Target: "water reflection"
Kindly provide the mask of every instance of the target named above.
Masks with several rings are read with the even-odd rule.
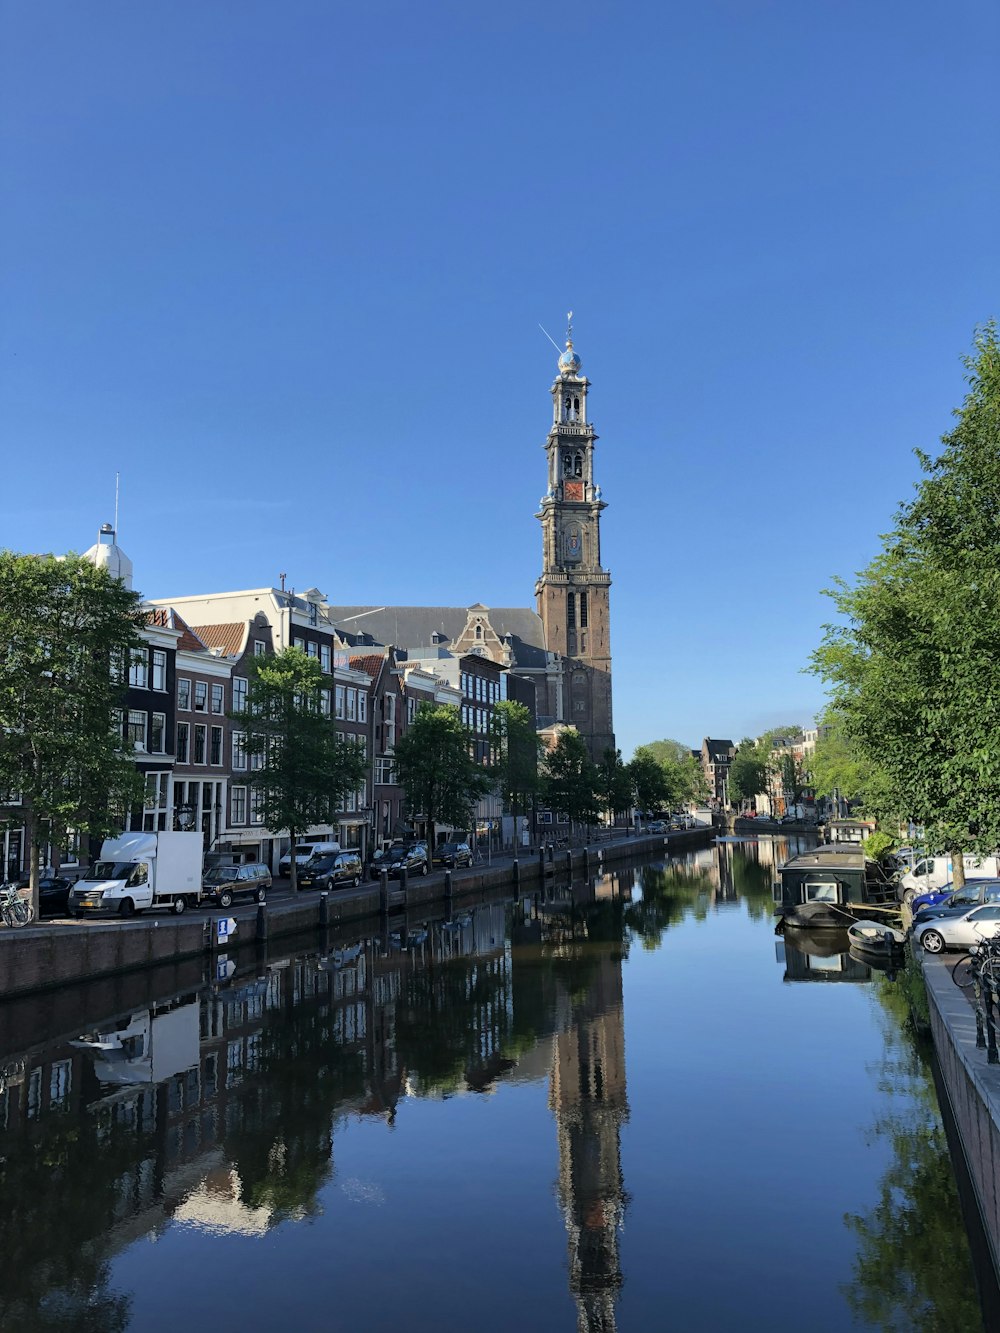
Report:
[[[332,1211],[338,1158],[360,1126],[388,1150],[407,1102],[447,1121],[450,1109],[543,1088],[554,1125],[545,1180],[519,1163],[517,1135],[484,1147],[523,1209],[551,1179],[565,1237],[565,1261],[540,1238],[549,1276],[572,1301],[578,1333],[614,1330],[629,1299],[623,1243],[630,1202],[622,1167],[622,1135],[630,1133],[624,972],[632,955],[664,970],[671,959],[650,957],[674,931],[711,931],[713,917],[724,918],[766,963],[771,945],[771,882],[789,845],[775,841],[728,844],[581,883],[556,882],[518,902],[488,901],[447,920],[397,922],[368,939],[310,939],[283,956],[233,958],[210,985],[175,972],[154,999],[138,1002],[125,987],[115,1009],[81,998],[75,1027],[60,1002],[38,1001],[35,1040],[0,1057],[0,1183],[5,1201],[0,1236],[7,1263],[0,1289],[0,1328],[126,1330],[147,1290],[118,1291],[120,1262],[141,1238],[189,1233],[204,1244],[269,1237]],[[844,1301],[868,1327],[973,1329],[976,1323],[920,1323],[912,1294],[946,1278],[923,1247],[918,1266],[901,1255],[924,1224],[938,1247],[965,1246],[932,1092],[907,1065],[885,1075],[900,1082],[901,1109],[916,1120],[884,1129],[898,1153],[875,1210],[852,1213],[846,1224],[857,1238],[856,1282]],[[790,931],[779,947],[784,980],[869,981],[869,969],[848,957],[845,940],[796,939]],[[349,1173],[338,1189],[371,1202],[385,1197],[381,1183]],[[884,1032],[887,1062],[910,1060],[894,1016]],[[165,1267],[152,1269],[153,1298],[169,1296],[177,1278]],[[912,1215],[901,1230],[890,1211],[909,1180]],[[393,1208],[386,1208],[383,1241],[401,1251],[411,1239],[395,1230]],[[880,1262],[886,1255],[909,1276],[906,1291],[887,1278]],[[0,1032],[25,1032],[28,1010],[22,1006],[5,1026],[0,1015]],[[629,1010],[637,1031],[658,1020],[640,1007]],[[421,1183],[445,1191],[438,1168],[429,1165]],[[646,1307],[631,1327],[652,1327],[657,1311]],[[955,1295],[955,1308],[966,1319],[970,1302]],[[761,1041],[781,1040],[761,1025]],[[454,1243],[444,1223],[439,1243]]]

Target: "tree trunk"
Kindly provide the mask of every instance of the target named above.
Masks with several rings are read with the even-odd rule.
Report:
[[[962,851],[951,851],[953,879],[952,877],[952,887],[956,890],[962,888],[966,882],[965,868]]]
[[[433,870],[433,854],[435,843],[436,825],[434,819],[428,817],[427,824],[428,837],[427,846],[428,874]]]
[[[29,854],[29,872],[30,894],[34,915],[35,922],[40,921],[40,898],[39,885],[40,873],[38,835],[38,823],[33,809],[29,806],[26,822],[26,830]]]
[[[297,842],[297,837],[294,833],[290,833],[290,873],[291,891],[293,895],[298,893],[296,852]]]

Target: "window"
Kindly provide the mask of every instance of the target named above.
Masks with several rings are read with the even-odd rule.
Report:
[[[335,714],[336,718],[343,719],[345,715],[345,688],[338,684],[335,688]]]
[[[213,683],[211,687],[211,712],[215,714],[222,714],[224,707],[224,688],[222,684],[218,683]]]
[[[352,721],[356,721],[357,707],[357,691],[354,687],[346,689],[346,719]]]
[[[253,640],[253,648],[254,656],[257,657],[262,656],[266,654],[266,645],[265,641],[257,640]]]
[[[68,1059],[52,1063],[50,1071],[49,1106],[50,1111],[61,1109],[67,1105],[72,1087],[72,1061]]]
[[[189,724],[186,722],[178,722],[176,726],[176,758],[178,763],[185,764],[189,761]]]
[[[238,677],[233,677],[232,681],[233,701],[233,712],[241,713],[246,710],[247,700],[248,682],[246,678]]]
[[[169,772],[148,772],[145,777],[143,808],[143,831],[158,831],[167,829],[168,788]]]
[[[320,660],[321,668],[324,672],[329,674],[331,671],[331,648],[329,644],[322,644],[320,647]]]
[[[231,825],[242,825],[246,823],[247,809],[247,788],[243,786],[234,786],[231,790],[230,819]]]
[[[152,753],[161,754],[165,752],[165,739],[166,717],[164,713],[153,713],[151,717],[150,738],[150,749]]]
[[[376,784],[385,785],[393,785],[395,781],[392,758],[386,757],[380,757],[375,759],[375,772],[374,779]]]
[[[570,592],[567,596],[567,627],[573,629],[576,625],[576,595]]]
[[[177,704],[178,710],[186,711],[190,710],[191,704],[191,684],[190,680],[186,678],[178,677],[177,682]]]
[[[139,748],[145,749],[147,737],[147,712],[138,710],[129,710],[128,717],[126,738],[129,743]]]
[[[318,658],[319,652],[318,646],[315,642],[309,641],[306,646],[308,656],[315,659]]]
[[[211,738],[210,761],[212,765],[218,766],[222,764],[223,738],[223,728],[220,726],[212,726],[211,731]]]
[[[147,648],[136,648],[131,651],[129,678],[129,685],[135,687],[144,689],[148,688],[149,680],[149,657]]]
[[[831,902],[835,903],[838,901],[837,892],[837,883],[805,883],[804,888],[806,902]]]
[[[588,627],[588,596],[586,592],[579,593],[579,620],[581,629]]]
[[[242,732],[232,732],[232,766],[235,771],[245,771],[247,767],[246,735]]]
[[[357,699],[357,718],[358,722],[366,723],[368,712],[368,697],[366,691],[359,689]]]
[[[204,764],[206,760],[207,726],[201,724],[195,725],[194,764]]]
[[[324,688],[319,691],[319,697],[320,711],[323,716],[327,717],[331,717],[331,690]]]
[[[195,711],[206,711],[208,694],[206,681],[196,681],[194,687],[194,707]]]
[[[303,652],[306,652],[306,641],[301,637],[293,637],[293,646]]]
[[[167,691],[167,653],[162,650],[153,650],[152,657],[152,689],[159,691]]]
[[[250,791],[250,822],[253,824],[264,824],[263,794],[258,790],[253,787]]]

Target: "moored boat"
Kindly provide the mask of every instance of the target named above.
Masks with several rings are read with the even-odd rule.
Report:
[[[817,847],[793,856],[779,870],[779,880],[774,887],[775,911],[787,926],[810,929],[825,928],[847,928],[855,920],[873,917],[881,909],[892,914],[898,911],[895,882],[884,873],[879,865],[866,857],[861,845],[840,842]]]

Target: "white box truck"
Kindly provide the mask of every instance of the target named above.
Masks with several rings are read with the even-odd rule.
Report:
[[[903,875],[899,883],[898,894],[900,901],[910,904],[916,896],[941,889],[954,880],[954,867],[952,858],[948,856],[929,856],[919,858],[910,870]],[[966,879],[976,879],[1000,877],[1000,858],[993,856],[980,856],[965,853],[962,857]]]
[[[200,902],[204,838],[200,832],[160,832],[127,833],[103,843],[100,859],[70,892],[68,905],[69,915],[112,912],[126,916],[151,907],[170,908],[178,914]]]

